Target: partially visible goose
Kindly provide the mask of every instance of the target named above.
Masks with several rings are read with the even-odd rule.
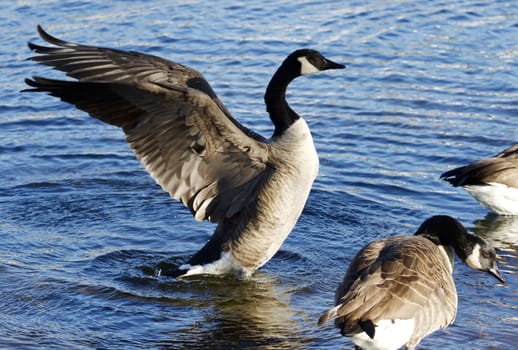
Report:
[[[351,262],[343,281],[336,290],[335,299],[336,306],[322,315],[318,321],[319,325],[334,319],[343,336],[351,337],[357,348],[364,349],[394,350],[406,345],[406,349],[413,349],[425,336],[452,323],[455,318],[457,306],[457,294],[452,275],[454,258],[453,252],[470,267],[476,270],[489,272],[504,284],[504,280],[497,267],[495,250],[484,240],[476,236],[470,235],[458,221],[448,216],[434,216],[423,222],[414,236],[396,236],[372,242],[359,251]]]
[[[135,154],[158,184],[173,197],[189,208],[197,220],[208,220],[218,224],[213,236],[175,275],[235,273],[239,278],[247,278],[275,254],[294,226],[301,213],[318,170],[318,158],[309,129],[305,121],[288,106],[285,95],[288,84],[299,76],[331,69],[338,69],[346,67],[328,60],[315,50],[303,49],[295,51],[286,58],[272,78],[265,92],[266,107],[275,128],[271,139],[265,139],[240,124],[223,105],[202,75],[193,69],[158,57],[135,52],[89,46],[63,41],[51,36],[38,25],[38,31],[42,39],[58,47],[46,47],[29,43],[29,47],[39,54],[33,60],[65,72],[78,81],[64,81],[35,77],[26,81],[32,88],[25,91],[46,92],[76,106],[102,121],[122,128],[128,142]]]
[[[454,187],[461,186],[479,202],[491,211],[497,214],[506,215],[518,215],[518,143],[506,149],[493,157],[477,161],[466,166],[459,167],[442,174],[440,178],[451,183]]]

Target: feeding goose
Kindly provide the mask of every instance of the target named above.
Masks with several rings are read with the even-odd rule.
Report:
[[[493,157],[480,160],[465,166],[459,167],[441,174],[440,178],[447,181],[455,187],[461,186],[480,203],[491,211],[497,214],[508,215],[518,215],[518,143],[506,149]]]
[[[264,98],[267,111],[275,128],[271,138],[266,139],[240,124],[229,112],[200,73],[186,66],[154,56],[136,52],[82,45],[57,39],[38,26],[38,31],[42,39],[56,47],[48,47],[29,43],[29,48],[39,54],[31,59],[64,72],[77,80],[68,81],[34,77],[25,81],[31,88],[24,91],[46,92],[85,111],[91,116],[109,124],[121,127],[133,152],[162,189],[189,208],[197,220],[208,220],[218,225],[209,241],[174,275],[209,274],[235,274],[240,278],[247,278],[274,255],[293,228],[302,211],[317,173],[319,161],[307,123],[286,102],[286,90],[292,80],[302,75],[346,67],[323,57],[318,51],[307,49],[296,50],[285,59],[268,84]]]
[[[323,314],[318,321],[319,325],[334,319],[343,336],[351,337],[357,349],[378,350],[398,349],[404,345],[409,349],[413,349],[424,337],[441,328],[448,326],[454,321],[457,308],[457,294],[452,275],[454,258],[453,252],[472,269],[489,272],[504,284],[504,280],[497,267],[495,250],[484,240],[467,232],[460,222],[448,216],[435,216],[424,221],[413,236],[396,236],[371,242],[358,252],[351,262],[343,280],[336,290],[335,299],[335,307]]]

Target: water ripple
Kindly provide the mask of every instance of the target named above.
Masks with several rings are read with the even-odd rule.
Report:
[[[335,349],[352,346],[331,327],[317,328],[315,322],[321,312],[332,305],[334,291],[354,253],[368,241],[397,234],[412,234],[423,219],[436,213],[456,216],[473,232],[490,240],[496,247],[507,282],[505,288],[457,263],[455,277],[459,294],[459,309],[456,324],[423,340],[422,349],[445,348],[510,349],[516,327],[517,253],[514,220],[492,217],[462,190],[452,188],[437,178],[445,170],[495,154],[517,141],[518,89],[516,32],[518,15],[514,1],[413,2],[351,1],[346,4],[330,1],[267,1],[234,3],[202,1],[110,2],[43,2],[30,0],[6,3],[0,21],[7,30],[0,36],[2,75],[0,168],[3,178],[0,194],[0,309],[0,347],[33,349],[150,348],[228,348],[229,344],[246,349]],[[46,95],[22,93],[24,78],[36,75],[63,78],[62,74],[26,60],[30,54],[25,41],[40,42],[35,31],[37,22],[58,36],[74,41],[147,52],[181,62],[201,71],[233,114],[246,125],[268,137],[273,132],[263,104],[264,89],[275,68],[288,52],[303,47],[317,48],[330,58],[348,66],[338,74],[328,73],[296,79],[289,88],[287,98],[291,106],[309,122],[322,165],[302,217],[279,253],[246,283],[223,278],[173,279],[153,274],[160,263],[181,264],[207,240],[215,226],[208,223],[193,224],[189,211],[163,193],[134,157],[120,130],[107,126]]]

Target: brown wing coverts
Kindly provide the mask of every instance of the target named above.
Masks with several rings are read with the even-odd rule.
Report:
[[[78,107],[101,121],[120,127],[124,130],[128,142],[138,158],[161,187],[189,208],[198,220],[219,221],[238,212],[256,198],[259,187],[269,176],[268,153],[266,141],[237,122],[219,100],[202,75],[193,69],[158,57],[135,52],[81,45],[56,39],[38,27],[41,38],[59,47],[45,47],[29,43],[30,48],[41,55],[30,58],[64,72],[79,81],[64,81],[36,77],[26,82],[33,88],[29,91],[44,91]]]

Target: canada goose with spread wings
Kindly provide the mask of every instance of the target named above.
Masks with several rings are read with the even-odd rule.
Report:
[[[85,111],[91,116],[105,122],[122,128],[130,147],[149,173],[163,189],[190,209],[196,220],[208,220],[218,224],[209,241],[178,271],[177,275],[234,273],[241,278],[247,278],[275,254],[298,220],[317,174],[319,162],[310,131],[305,121],[290,108],[285,99],[286,88],[291,81],[301,75],[346,67],[326,59],[316,50],[304,49],[295,51],[286,58],[271,79],[265,94],[266,107],[275,129],[271,138],[265,139],[239,123],[229,112],[200,73],[186,66],[157,57],[136,52],[82,45],[57,39],[38,26],[39,36],[55,47],[48,47],[29,43],[30,49],[39,54],[31,59],[64,72],[77,80],[68,81],[34,77],[25,81],[31,88],[25,91],[46,92]]]

